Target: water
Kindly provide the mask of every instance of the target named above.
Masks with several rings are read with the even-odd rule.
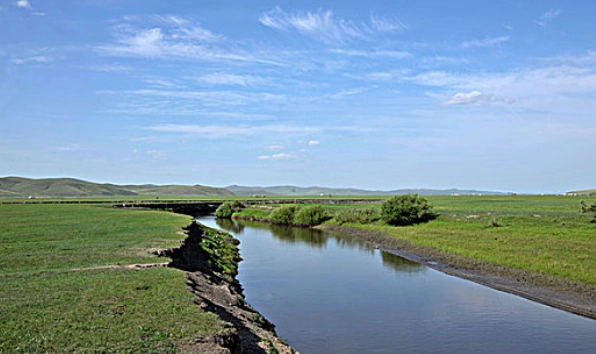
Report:
[[[197,220],[208,226],[227,230],[241,240],[240,249],[244,260],[240,265],[238,277],[244,288],[247,301],[276,325],[277,333],[303,354],[363,353],[596,353],[596,321],[571,314],[435,271],[397,256],[376,250],[357,239],[344,235],[330,234],[308,229],[272,227],[257,223],[232,223],[207,217]]]

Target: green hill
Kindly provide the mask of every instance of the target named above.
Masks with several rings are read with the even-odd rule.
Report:
[[[48,197],[60,198],[63,197],[105,197],[128,196],[184,196],[188,197],[197,196],[220,196],[233,195],[233,193],[225,189],[209,187],[198,185],[166,185],[162,186],[154,185],[127,185],[101,184],[70,178],[59,178],[33,179],[18,177],[6,177],[0,179],[0,198]]]
[[[583,190],[567,192],[567,196],[568,195],[587,196],[592,197],[596,196],[596,189],[591,189],[587,190]]]

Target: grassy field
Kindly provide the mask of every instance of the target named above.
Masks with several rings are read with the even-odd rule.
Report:
[[[370,223],[345,223],[343,225],[382,232],[413,243],[449,252],[482,261],[560,277],[570,280],[588,284],[596,284],[596,224],[590,222],[592,215],[581,213],[580,197],[556,196],[525,196],[437,196],[426,197],[440,215],[437,219],[428,223],[405,227],[397,227],[389,226],[379,221]],[[329,214],[333,216],[350,209],[380,209],[380,204],[340,205],[326,205]],[[250,208],[243,211],[242,215],[263,217],[267,210]],[[339,223],[332,218],[328,223]],[[593,204],[593,198],[585,201]]]
[[[175,245],[184,237],[177,232],[190,221],[190,217],[157,211],[123,210],[97,205],[58,204],[54,205],[0,205],[0,353],[123,352],[170,352],[183,349],[199,337],[221,330],[222,326],[215,315],[206,313],[194,304],[195,296],[188,291],[185,273],[179,270],[161,267],[131,270],[121,269],[98,269],[92,267],[146,263],[159,263],[165,261],[147,253],[150,248],[164,248]]]

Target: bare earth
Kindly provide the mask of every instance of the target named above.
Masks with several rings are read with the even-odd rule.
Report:
[[[596,286],[583,284],[547,275],[478,261],[430,248],[413,244],[385,234],[354,228],[339,226],[323,225],[318,228],[326,231],[346,233],[367,240],[384,251],[392,253],[450,275],[465,279],[502,291],[520,296],[530,300],[590,318],[596,319]]]

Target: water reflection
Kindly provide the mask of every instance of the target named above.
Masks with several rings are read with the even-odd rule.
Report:
[[[382,251],[381,254],[381,258],[384,266],[392,269],[397,272],[402,273],[407,273],[409,274],[425,272],[427,268],[421,264],[410,261],[404,258],[394,254],[388,252]]]
[[[244,231],[245,226],[233,220],[224,218],[216,218],[215,220],[218,227],[235,235],[239,235],[243,233]]]

